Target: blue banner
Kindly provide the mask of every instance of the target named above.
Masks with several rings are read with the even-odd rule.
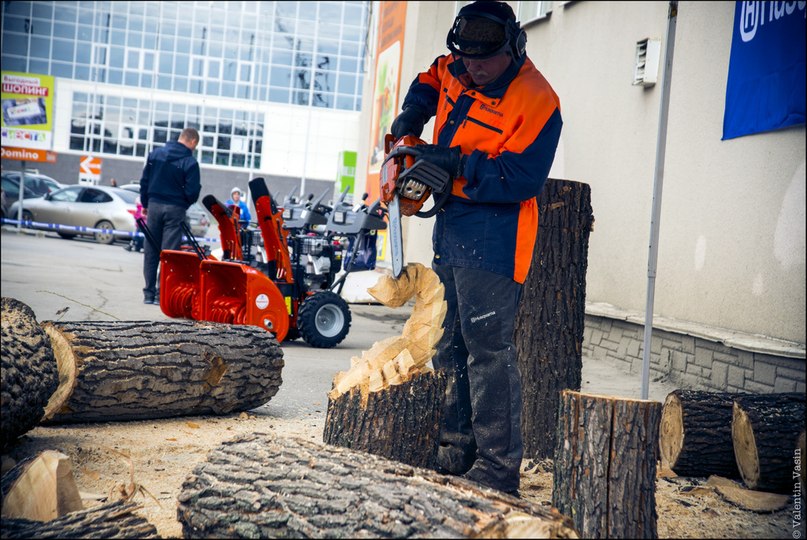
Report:
[[[807,90],[805,84],[807,40],[805,30],[806,26],[807,1],[737,1],[736,5],[726,95],[722,140],[768,131],[805,123],[805,105]]]

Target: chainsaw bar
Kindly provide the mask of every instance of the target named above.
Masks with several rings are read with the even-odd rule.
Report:
[[[393,198],[387,203],[388,214],[389,218],[389,231],[391,258],[393,276],[396,280],[400,276],[403,270],[403,255],[401,218],[399,201],[399,197],[396,193]]]

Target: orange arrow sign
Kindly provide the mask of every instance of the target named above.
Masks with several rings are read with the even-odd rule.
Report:
[[[101,158],[90,156],[84,156],[80,162],[80,174],[91,175],[97,176],[101,174],[101,165],[102,163]]]

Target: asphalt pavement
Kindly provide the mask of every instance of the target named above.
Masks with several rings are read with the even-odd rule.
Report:
[[[63,239],[51,232],[17,230],[12,226],[4,225],[0,237],[0,264],[2,296],[9,296],[24,302],[34,310],[38,321],[55,320],[168,320],[157,305],[143,304],[143,254],[126,251],[123,243],[101,245],[88,238]],[[273,399],[274,413],[291,418],[321,413],[334,375],[349,368],[351,357],[360,355],[378,340],[401,333],[404,323],[411,313],[411,306],[392,308],[377,304],[351,303],[352,323],[348,337],[334,349],[316,349],[299,340],[282,344],[286,364],[283,373],[283,384],[277,396]],[[583,357],[583,392],[637,398],[640,394],[640,374],[626,374],[616,366]],[[356,289],[372,286],[382,272],[365,272],[349,283],[355,293],[345,298],[356,297]],[[665,383],[654,383],[651,387],[650,399],[661,401],[675,388]]]

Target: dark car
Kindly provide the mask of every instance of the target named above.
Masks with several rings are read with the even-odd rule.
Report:
[[[52,178],[38,173],[26,172],[25,179],[25,190],[24,199],[40,197],[46,194],[60,189],[64,186]],[[2,171],[2,178],[3,201],[2,210],[2,217],[16,218],[16,214],[9,214],[10,206],[19,199],[19,188],[21,175],[21,171]]]

